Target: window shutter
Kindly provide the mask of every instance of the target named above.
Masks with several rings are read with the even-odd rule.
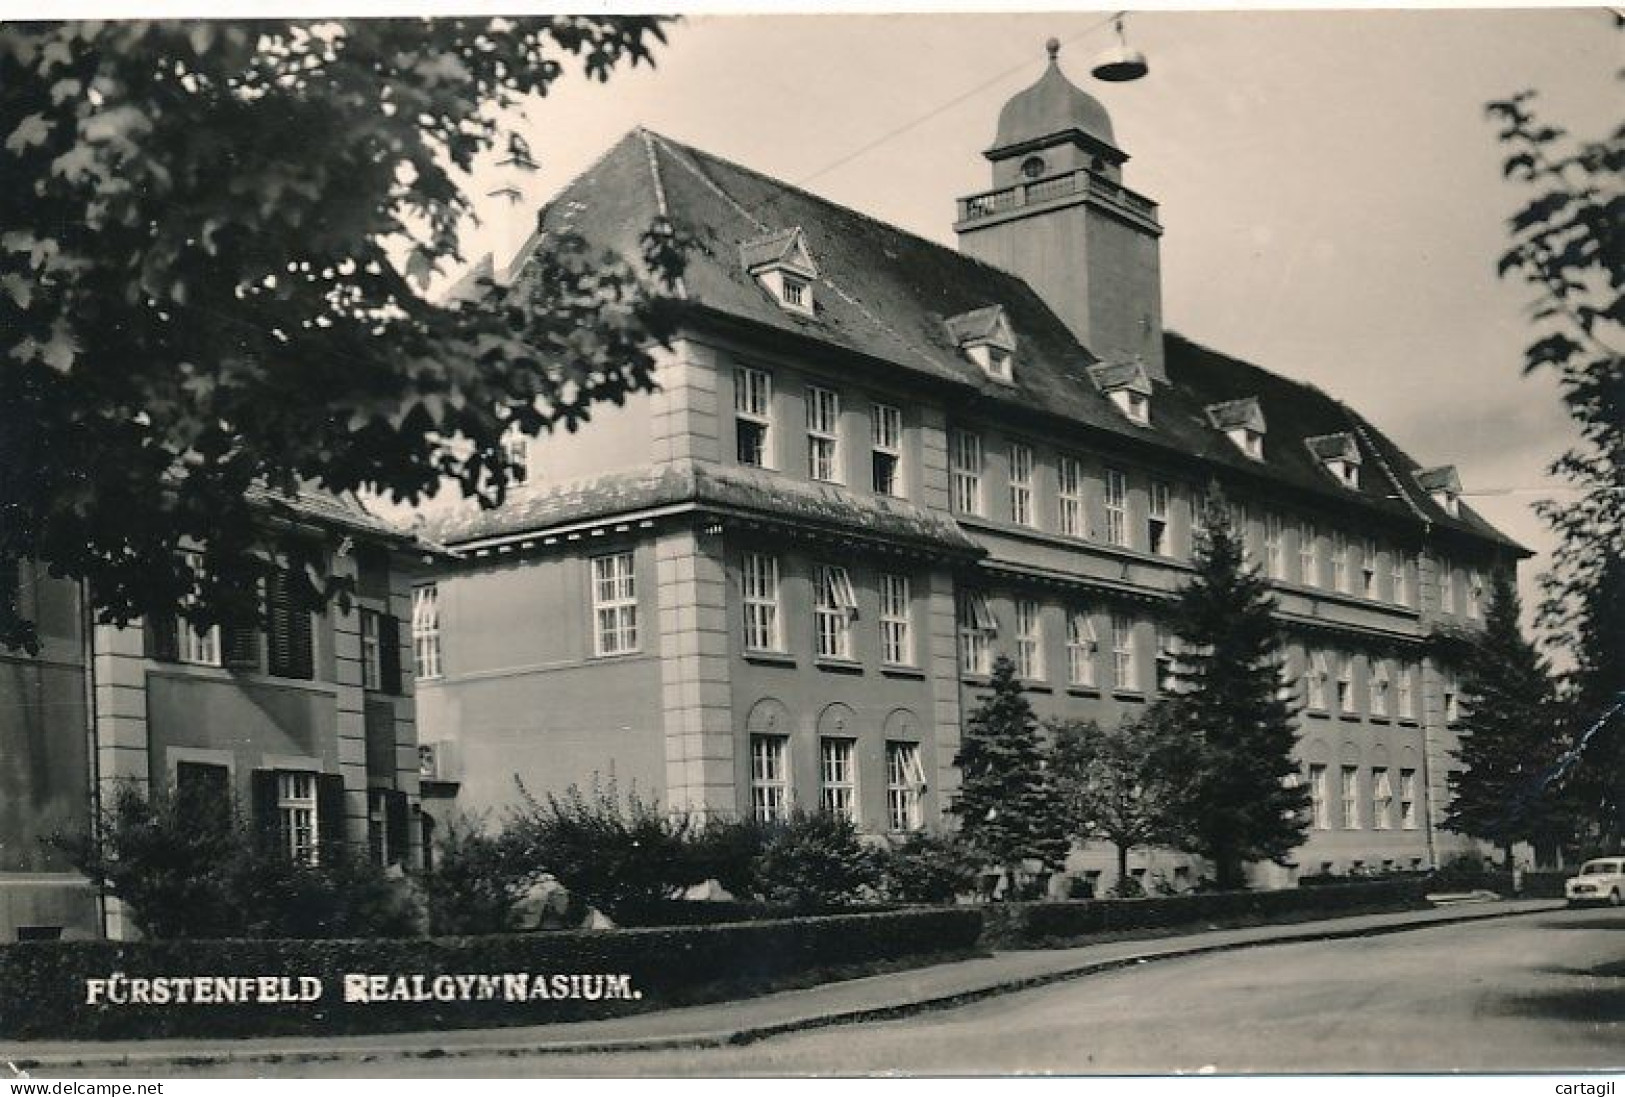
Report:
[[[278,836],[277,791],[277,772],[273,770],[255,770],[251,776],[251,809],[253,826],[262,839],[274,847]]]
[[[380,686],[383,693],[402,694],[402,671],[400,653],[400,620],[392,615],[380,615],[378,619],[378,640],[380,648]]]
[[[409,806],[406,793],[396,790],[390,790],[385,794],[387,839],[391,862],[398,862],[405,866],[409,866],[410,826],[410,817]]]
[[[289,572],[278,570],[268,584],[268,638],[269,674],[283,677],[311,679],[314,675],[312,636],[310,614],[296,595],[293,576]]]
[[[144,650],[148,658],[168,662],[177,662],[179,657],[179,640],[178,621],[173,614],[156,615],[150,614],[144,620]]]
[[[332,847],[343,843],[346,835],[346,806],[345,787],[341,774],[317,774],[317,807],[319,840],[324,847]]]
[[[253,627],[233,627],[223,630],[223,663],[227,668],[253,671],[258,671],[260,664],[260,629]]]

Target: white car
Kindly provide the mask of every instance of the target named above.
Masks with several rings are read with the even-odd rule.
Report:
[[[1570,906],[1595,903],[1604,903],[1616,907],[1625,902],[1625,857],[1590,860],[1582,865],[1579,874],[1566,881],[1565,894]]]

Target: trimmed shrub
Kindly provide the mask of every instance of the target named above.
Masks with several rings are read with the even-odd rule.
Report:
[[[991,947],[1014,948],[1057,947],[1100,934],[1168,928],[1223,921],[1265,921],[1328,916],[1386,909],[1401,909],[1421,905],[1427,888],[1423,879],[1351,883],[1304,889],[1210,893],[1136,899],[1075,900],[1033,903],[994,904],[983,909],[986,921],[984,942]]]
[[[820,917],[737,925],[402,940],[50,942],[0,945],[0,1038],[95,1039],[350,1033],[551,1023],[596,1018],[746,996],[874,970],[878,967],[966,955],[975,950],[982,924],[978,910],[963,908]],[[87,979],[103,980],[120,972],[126,993],[133,978],[264,977],[273,989],[298,991],[301,978],[319,980],[321,993],[314,1001],[222,1004],[109,1004],[105,992],[87,1004]],[[376,988],[426,1000],[346,1001],[346,976],[386,976]],[[526,1000],[508,1000],[503,978],[480,980],[479,975],[523,977]],[[472,996],[461,1000],[460,984]]]
[[[892,901],[918,903],[952,903],[959,895],[972,892],[976,885],[978,873],[971,856],[954,837],[915,832],[909,835],[898,844],[878,851],[881,893]]]

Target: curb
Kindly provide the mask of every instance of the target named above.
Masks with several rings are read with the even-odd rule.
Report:
[[[192,1052],[137,1052],[103,1056],[67,1054],[42,1058],[22,1056],[0,1062],[14,1071],[57,1068],[113,1068],[162,1065],[192,1067],[239,1063],[265,1064],[496,1057],[520,1057],[707,1049],[747,1045],[786,1034],[859,1023],[884,1021],[951,1009],[992,998],[1154,962],[1281,945],[1381,936],[1423,929],[1547,913],[1563,908],[1557,907],[1499,911],[1347,929],[1328,928],[1254,940],[1205,945],[1125,956],[994,983],[960,992],[891,1005],[855,1008],[761,1025],[748,1025],[716,1031],[653,1037],[630,1037],[543,1043],[497,1043],[442,1047],[403,1045],[330,1049],[317,1047],[264,1050],[253,1049]]]

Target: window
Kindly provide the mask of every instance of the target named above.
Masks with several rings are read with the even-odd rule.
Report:
[[[1303,586],[1313,587],[1318,585],[1318,571],[1317,548],[1318,534],[1313,524],[1306,522],[1300,526],[1298,547],[1300,580]]]
[[[1330,830],[1328,774],[1327,766],[1322,764],[1311,764],[1309,768],[1309,780],[1311,800],[1312,825],[1315,830]]]
[[[416,674],[419,679],[435,679],[441,676],[442,655],[441,647],[437,585],[431,583],[414,587],[412,597],[412,631]]]
[[[959,614],[962,672],[971,675],[987,675],[991,672],[992,652],[992,639],[997,631],[997,623],[992,614],[985,595],[977,592],[965,592],[960,595]]]
[[[1374,767],[1372,771],[1372,828],[1378,830],[1387,830],[1392,829],[1393,792],[1389,772],[1386,767]]]
[[[782,273],[780,278],[781,300],[788,306],[798,309],[805,309],[807,305],[807,281]]]
[[[1020,678],[1032,681],[1042,680],[1045,676],[1041,611],[1037,602],[1030,600],[1017,600],[1015,604],[1017,673]]]
[[[1453,566],[1447,561],[1441,559],[1439,564],[1440,580],[1440,592],[1441,610],[1446,613],[1454,614],[1456,610],[1455,583],[1455,575]]]
[[[1374,600],[1378,598],[1378,552],[1376,544],[1373,540],[1367,539],[1362,543],[1361,562],[1361,592],[1363,597]]]
[[[1205,511],[1207,503],[1204,489],[1194,484],[1189,490],[1188,498],[1189,502],[1190,539],[1191,554],[1193,557],[1205,534],[1206,527]]]
[[[315,773],[294,771],[278,771],[277,776],[277,800],[276,805],[278,832],[282,848],[293,861],[305,864],[316,864],[318,856],[318,823],[316,777]]]
[[[1012,443],[1010,447],[1010,464],[1009,481],[1011,518],[1014,523],[1025,526],[1035,526],[1032,498],[1033,453],[1030,446],[1020,443]]]
[[[750,737],[751,781],[751,800],[753,817],[758,821],[769,822],[784,821],[788,816],[788,739],[782,736],[754,735]]]
[[[1107,393],[1114,404],[1127,418],[1136,423],[1145,424],[1149,422],[1149,399],[1145,394],[1126,388],[1118,388]]]
[[[1307,706],[1312,709],[1322,711],[1327,710],[1327,685],[1329,678],[1328,662],[1325,653],[1317,652],[1310,657],[1307,679]]]
[[[744,642],[747,650],[773,651],[782,650],[779,611],[779,575],[777,559],[769,554],[747,553],[743,559],[741,571],[742,600],[744,612]]]
[[[1476,569],[1470,569],[1467,574],[1467,585],[1465,607],[1465,614],[1470,619],[1475,619],[1479,617],[1483,593],[1483,581],[1481,573]]]
[[[1009,351],[1000,347],[989,345],[985,347],[986,357],[986,370],[989,375],[1000,380],[1009,381],[1012,376],[1012,357]]]
[[[822,810],[843,817],[856,824],[858,820],[856,806],[855,744],[852,739],[826,738],[820,740],[821,797],[820,804]]]
[[[1453,672],[1444,672],[1442,677],[1443,705],[1445,718],[1448,724],[1458,722],[1460,715],[1460,706],[1457,680]]]
[[[176,619],[176,636],[175,657],[181,663],[208,666],[221,666],[220,629],[213,625],[201,632],[182,616]],[[195,575],[201,575],[203,568],[202,553],[188,551],[180,554]],[[189,606],[197,600],[189,593],[185,600]]]
[[[1095,653],[1098,641],[1092,620],[1086,612],[1075,610],[1068,613],[1067,636],[1068,671],[1069,684],[1091,688],[1096,687]]]
[[[1159,626],[1156,635],[1156,646],[1155,669],[1156,687],[1159,693],[1166,696],[1172,693],[1175,685],[1174,670],[1177,640]]]
[[[1330,534],[1332,589],[1340,593],[1350,593],[1349,580],[1349,552],[1347,538],[1343,532],[1335,530]]]
[[[908,576],[884,573],[880,577],[880,619],[882,662],[894,665],[912,665],[914,660],[911,631],[911,604]]]
[[[915,743],[894,741],[886,743],[887,771],[887,801],[888,829],[894,832],[915,831],[922,827],[921,794],[925,784],[919,746]]]
[[[874,404],[872,411],[872,489],[879,495],[902,496],[901,467],[902,420],[900,409],[890,405]]]
[[[810,479],[831,482],[840,482],[839,457],[839,428],[840,410],[838,393],[810,385],[807,390],[808,468]]]
[[[1120,690],[1139,690],[1134,639],[1134,622],[1129,618],[1118,615],[1112,616],[1113,687]]]
[[[1392,551],[1390,558],[1392,594],[1392,599],[1395,604],[1402,606],[1410,606],[1410,599],[1408,579],[1408,553],[1397,548]]]
[[[1088,537],[1083,496],[1083,475],[1082,464],[1078,459],[1062,455],[1058,461],[1058,495],[1059,529],[1063,535],[1078,537]]]
[[[1166,481],[1154,480],[1150,484],[1147,526],[1147,543],[1149,552],[1159,555],[1169,555],[1169,510],[1171,495],[1171,487]]]
[[[359,611],[360,621],[360,643],[362,674],[362,685],[365,690],[377,690],[381,688],[383,675],[382,654],[380,639],[380,615],[375,611],[363,609]]]
[[[632,553],[627,552],[593,558],[592,563],[596,655],[600,656],[619,655],[638,650],[638,611]]]
[[[1127,546],[1126,476],[1122,471],[1108,468],[1105,472],[1105,513],[1106,519],[1105,538],[1107,543],[1119,546]]]
[[[1387,717],[1389,713],[1389,698],[1391,687],[1391,672],[1386,661],[1373,660],[1368,682],[1368,702],[1369,714],[1374,717]]]
[[[1402,830],[1414,830],[1418,828],[1417,807],[1417,775],[1415,769],[1405,768],[1400,770],[1400,817]]]
[[[390,864],[389,831],[389,791],[384,789],[369,789],[367,798],[368,804],[367,829],[368,846],[373,865],[384,866]]]
[[[816,653],[819,657],[845,659],[852,659],[851,622],[857,612],[857,604],[847,571],[844,567],[831,565],[818,565],[815,570],[815,603]]]
[[[1337,708],[1340,714],[1351,715],[1355,713],[1354,682],[1354,660],[1352,656],[1342,656],[1340,662],[1336,684]]]
[[[291,572],[278,569],[267,582],[267,664],[269,673],[274,676],[312,680],[314,676],[314,645],[310,611],[306,608]]]
[[[952,505],[955,512],[971,515],[983,514],[982,491],[982,448],[980,436],[969,431],[954,431],[952,437],[951,455],[952,489]]]
[[[1358,768],[1353,766],[1343,766],[1341,772],[1341,794],[1342,828],[1347,830],[1360,829],[1358,789]]]
[[[767,372],[747,367],[737,367],[734,372],[735,381],[734,388],[737,458],[740,464],[761,467],[770,467],[771,382]]]
[[[1283,521],[1279,515],[1272,513],[1267,513],[1264,518],[1264,559],[1266,577],[1277,581],[1286,579],[1283,546]]]
[[[1400,666],[1396,681],[1396,705],[1398,717],[1402,719],[1414,719],[1416,715],[1413,682],[1413,669],[1408,666]]]

